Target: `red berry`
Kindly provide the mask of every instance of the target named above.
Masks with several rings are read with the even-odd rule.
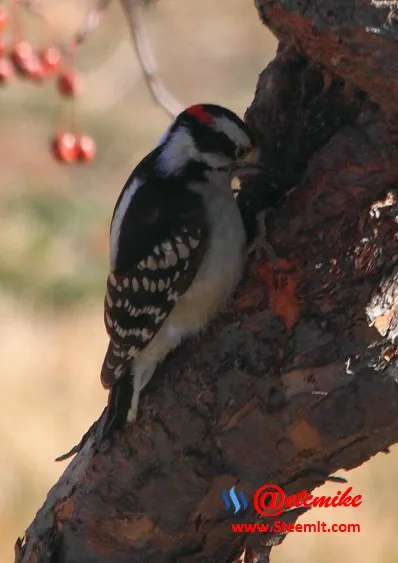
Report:
[[[83,85],[82,80],[73,70],[65,70],[60,73],[58,80],[58,89],[61,95],[68,97],[73,97],[79,93],[82,89]]]
[[[81,135],[78,140],[79,159],[84,162],[91,162],[94,158],[96,154],[96,146],[95,142],[93,138],[87,135]]]
[[[8,15],[5,9],[1,7],[0,8],[0,31],[1,31],[7,27],[8,23]]]
[[[14,45],[14,46],[11,53],[12,57],[19,62],[25,60],[30,57],[31,57],[33,53],[33,49],[31,44],[29,42],[25,41],[17,41]]]
[[[52,143],[52,147],[54,154],[59,161],[67,163],[72,163],[76,161],[79,155],[79,150],[77,141],[76,136],[72,133],[65,133],[59,132],[56,136]]]
[[[32,45],[26,41],[17,41],[12,49],[10,55],[12,60],[14,64],[15,69],[21,74],[27,74],[27,67],[30,67],[30,60],[34,55]]]
[[[58,49],[54,48],[45,48],[40,52],[39,57],[41,63],[46,75],[48,76],[54,73],[58,67],[61,59],[61,55]]]
[[[37,81],[40,81],[44,79],[45,73],[41,63],[39,59],[33,54],[31,57],[21,62],[20,66],[20,70],[24,77]]]
[[[0,85],[4,84],[10,80],[13,76],[14,74],[14,70],[12,65],[8,59],[4,57],[0,57]]]

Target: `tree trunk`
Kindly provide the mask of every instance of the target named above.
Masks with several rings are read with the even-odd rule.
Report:
[[[245,118],[258,137],[265,173],[255,182],[243,187],[240,202],[246,221],[253,227],[253,212],[277,204],[276,214],[267,217],[268,237],[281,262],[276,270],[264,255],[248,261],[247,272],[228,311],[221,315],[200,339],[192,339],[168,357],[141,398],[138,425],[114,436],[97,450],[95,442],[105,411],[81,450],[51,491],[25,535],[16,545],[16,561],[22,563],[171,563],[267,561],[272,546],[281,542],[285,534],[232,534],[230,522],[258,521],[249,499],[260,485],[274,482],[290,494],[315,488],[336,470],[354,468],[398,440],[398,228],[398,128],[394,113],[398,91],[398,56],[395,2],[356,2],[352,0],[257,0],[257,7],[263,20],[281,40],[277,56],[260,77],[253,102]],[[243,517],[226,510],[221,493],[235,485],[244,492],[250,504]],[[306,509],[299,508],[277,517],[292,522]]]

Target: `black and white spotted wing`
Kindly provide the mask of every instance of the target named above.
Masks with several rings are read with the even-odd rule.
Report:
[[[134,222],[129,217],[128,230],[121,225],[118,255],[115,265],[107,280],[107,291],[105,299],[105,325],[110,338],[110,342],[101,373],[101,381],[107,389],[130,367],[134,356],[147,346],[159,330],[181,295],[187,291],[195,276],[207,247],[208,231],[204,207],[201,197],[194,193],[186,195],[177,192],[174,198],[170,196],[170,187],[168,193],[169,201],[160,209],[159,195],[151,201],[144,200],[136,202],[135,209],[136,218]]]

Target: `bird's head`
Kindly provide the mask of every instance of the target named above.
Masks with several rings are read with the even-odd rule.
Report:
[[[255,143],[253,135],[244,122],[233,112],[221,106],[210,104],[197,104],[189,107],[177,116],[160,140],[158,147],[159,152],[158,163],[159,170],[166,175],[181,175],[188,168],[192,166],[200,166],[205,169],[230,171],[240,166],[244,167],[245,158],[254,150]]]

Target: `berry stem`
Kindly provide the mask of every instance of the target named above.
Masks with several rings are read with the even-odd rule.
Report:
[[[14,42],[16,43],[20,41],[21,33],[21,27],[19,13],[19,9],[18,0],[11,0],[10,11],[12,21],[12,25],[14,38]]]

